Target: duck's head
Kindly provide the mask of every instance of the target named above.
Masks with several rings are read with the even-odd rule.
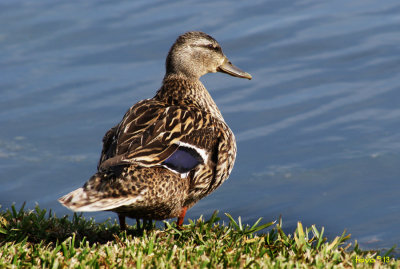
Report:
[[[215,39],[204,33],[195,31],[193,32],[188,32],[178,37],[176,41],[171,48],[166,60],[166,76],[173,74],[183,75],[185,77],[189,79],[198,79],[206,73],[223,72],[236,77],[252,79],[252,76],[233,65],[223,53],[221,47]]]

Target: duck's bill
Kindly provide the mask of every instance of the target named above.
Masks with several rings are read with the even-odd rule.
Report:
[[[218,67],[218,71],[221,72],[223,72],[233,76],[242,78],[246,78],[250,80],[252,79],[252,77],[249,73],[245,72],[231,63],[230,61],[225,61],[225,63]]]

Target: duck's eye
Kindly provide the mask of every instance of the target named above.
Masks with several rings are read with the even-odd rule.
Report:
[[[198,46],[212,50],[218,52],[222,52],[221,48],[219,48],[221,47],[217,45],[215,46],[212,44],[201,44],[203,45],[198,45]]]
[[[213,44],[209,44],[204,47],[206,47],[211,50],[218,52],[221,52],[222,51],[220,47],[218,46],[214,46]]]

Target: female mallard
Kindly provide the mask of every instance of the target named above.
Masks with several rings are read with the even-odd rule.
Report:
[[[233,133],[225,122],[217,106],[199,78],[206,73],[224,72],[237,77],[252,79],[251,75],[234,66],[223,53],[221,47],[213,37],[201,32],[188,32],[178,37],[170,50],[166,60],[166,73],[161,87],[153,98],[141,101],[130,108],[124,116],[121,122],[106,133],[103,139],[103,147],[97,171],[82,187],[60,198],[60,203],[75,211],[113,211],[118,213],[121,229],[126,229],[125,217],[140,219],[157,220],[178,217],[178,226],[182,225],[187,210],[222,184],[228,177],[233,167],[236,155],[236,143]]]

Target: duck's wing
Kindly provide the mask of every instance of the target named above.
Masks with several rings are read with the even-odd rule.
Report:
[[[114,126],[114,127],[107,131],[103,138],[103,146],[97,168],[99,169],[101,164],[108,159],[112,158],[115,154],[116,146],[117,139],[116,141],[116,133],[118,129],[118,125]]]
[[[147,167],[162,165],[169,169],[179,173],[186,173],[201,163],[207,162],[218,139],[215,135],[213,120],[210,114],[202,111],[196,107],[186,106],[168,106],[161,102],[155,100],[149,99],[140,102],[131,108],[125,115],[121,123],[107,132],[103,140],[103,148],[98,168],[102,170],[115,166],[126,164],[137,164]]]
[[[62,204],[74,210],[83,211],[112,210],[119,207],[131,205],[144,199],[142,193],[143,189],[139,192],[130,187],[130,184],[142,184],[146,189],[146,178],[154,176],[153,170],[148,176],[149,169],[145,167],[155,167],[163,179],[177,179],[177,177],[190,177],[190,186],[187,200],[192,204],[215,189],[228,177],[234,163],[236,148],[233,134],[225,123],[213,118],[210,114],[190,106],[168,106],[155,100],[145,100],[132,107],[125,115],[121,123],[109,130],[103,138],[103,148],[98,167],[98,172],[82,187],[58,199]],[[133,171],[142,180],[139,182],[130,180],[131,177],[120,177],[121,173],[130,167],[124,167],[128,164],[135,168],[140,167],[145,168]],[[125,191],[130,190],[128,195],[116,195]],[[165,171],[159,167],[163,167],[171,171]]]

